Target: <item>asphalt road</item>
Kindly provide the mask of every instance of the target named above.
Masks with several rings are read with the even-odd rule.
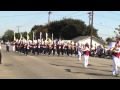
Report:
[[[107,59],[92,57],[89,58],[89,64],[88,68],[84,68],[83,63],[83,56],[81,62],[77,61],[77,57],[73,56],[73,57],[62,56],[64,57],[53,56],[49,56],[39,55],[40,56],[34,55],[30,55],[26,56],[22,54],[18,53],[12,51],[12,47],[10,47],[10,52],[6,52],[5,50],[5,46],[3,44],[2,46],[2,63],[0,66],[0,79],[120,79],[120,76],[115,77],[115,76],[112,75],[113,63],[114,62],[110,59]]]

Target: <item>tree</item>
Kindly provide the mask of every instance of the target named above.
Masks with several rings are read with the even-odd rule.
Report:
[[[66,19],[64,18],[63,20],[51,22],[48,29],[49,34],[52,35],[53,32],[54,36],[54,37],[60,39],[58,38],[68,39],[72,39],[78,36],[87,36],[85,35],[90,36],[91,34],[91,28],[85,24],[86,23],[81,20],[68,18],[69,19]],[[98,37],[97,31],[99,30],[93,29],[93,33],[94,31],[93,35]]]
[[[52,36],[52,32],[54,35],[54,39],[61,39],[59,38],[64,39],[69,39],[69,40],[79,36],[90,36],[91,34],[91,27],[86,25],[84,21],[76,19],[68,18],[69,19],[64,18],[64,19],[59,21],[55,21],[51,22],[48,26],[47,24],[45,25],[36,25],[32,28],[30,33],[31,37],[32,40],[32,34],[34,30],[36,38],[37,39],[41,38],[40,37],[40,32],[42,32],[42,38],[45,39],[45,35],[46,31],[48,33],[48,37],[51,38]],[[93,35],[99,38],[100,38],[98,35],[97,31],[98,33],[98,30],[94,28],[93,29]]]
[[[47,26],[49,25],[43,25],[45,26],[41,25],[36,25],[31,29],[30,36],[31,41],[33,38],[33,32],[34,32],[36,39],[40,39],[40,32],[42,32],[42,38],[45,39],[46,32],[48,32],[48,27]]]
[[[14,31],[13,30],[9,30],[9,29],[3,34],[6,35],[13,35],[14,33]]]
[[[113,39],[109,37],[107,38],[106,39],[107,44],[111,44],[110,43],[112,40]]]
[[[44,27],[41,25],[36,25],[32,27],[31,32],[35,30],[39,30],[37,29]]]
[[[14,37],[13,38],[14,34],[14,32],[15,31],[11,30],[8,29],[4,34],[2,38],[4,42],[8,41],[6,40],[13,41]]]

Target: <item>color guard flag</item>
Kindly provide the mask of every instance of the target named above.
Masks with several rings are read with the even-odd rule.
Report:
[[[15,32],[14,34],[14,41],[16,41]]]
[[[53,40],[53,32],[52,34],[52,42]]]
[[[31,39],[30,38],[27,32],[27,40]]]
[[[20,40],[23,38],[21,32],[20,34]]]
[[[48,37],[48,33],[46,33],[46,41]]]
[[[40,32],[40,41],[42,38],[42,32]]]
[[[33,33],[33,42],[34,40],[34,31]]]

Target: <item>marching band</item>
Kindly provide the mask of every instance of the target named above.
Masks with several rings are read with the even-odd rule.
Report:
[[[84,56],[84,67],[87,67],[88,63],[89,54],[84,53],[82,52],[86,52],[90,53],[88,49],[89,49],[89,44],[84,45],[86,46],[82,46],[82,45],[79,41],[78,43],[74,43],[72,40],[70,43],[70,41],[66,43],[61,40],[57,41],[52,41],[52,40],[48,38],[49,39],[42,41],[44,40],[36,40],[32,42],[31,40],[26,41],[24,40],[16,41],[12,43],[14,44],[13,47],[14,48],[16,49],[13,51],[17,52],[22,53],[27,56],[28,55],[32,53],[34,56],[37,52],[37,55],[43,55],[41,54],[49,56],[53,55],[54,57],[54,55],[61,56],[66,55],[67,57],[71,56],[72,58],[73,54],[75,57],[77,54],[79,62],[81,59],[82,53]]]
[[[55,56],[53,55],[61,56],[65,55],[69,57],[70,56],[77,55],[78,57],[78,61],[81,61],[81,57],[83,54],[84,58],[84,67],[87,68],[88,64],[88,62],[91,48],[90,50],[89,45],[87,42],[85,45],[80,44],[82,43],[81,42],[75,43],[73,41],[69,42],[66,43],[61,40],[57,41],[54,41],[48,38],[49,39],[43,40],[45,41],[41,40],[34,40],[36,41],[28,40],[29,41],[25,40],[17,40],[13,42],[13,51],[17,52],[22,53],[27,56],[28,55],[31,53],[34,55],[37,53],[37,55],[43,55],[41,54],[51,56],[51,55]],[[109,44],[108,48],[110,52],[110,54],[113,60],[114,66],[113,64],[113,69],[112,74],[115,76],[119,75],[118,74],[118,67],[120,67],[120,41],[118,40],[114,41],[113,41]],[[8,44],[7,46],[9,46]],[[97,49],[96,50],[97,52]]]
[[[73,54],[78,54],[76,53],[78,48],[77,44],[74,44],[74,42],[71,42],[65,43],[61,41],[57,41],[55,43],[55,41],[53,42],[52,40],[48,39],[49,40],[41,41],[40,40],[36,41],[37,40],[33,41],[33,42],[29,40],[30,41],[25,41],[21,40],[19,41],[17,40],[13,42],[13,51],[21,53],[25,53],[23,54],[28,55],[29,53],[33,53],[35,55],[37,52],[37,55],[41,55],[41,54],[50,56],[52,53],[53,57],[56,53],[58,56],[62,55],[62,56],[66,54],[67,56],[71,56],[69,55],[73,56]]]

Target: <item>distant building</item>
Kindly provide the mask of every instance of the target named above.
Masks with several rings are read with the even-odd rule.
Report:
[[[72,41],[74,41],[76,43],[81,42],[81,44],[86,44],[87,42],[90,46],[91,38],[90,36],[78,36],[80,37],[73,38]],[[92,37],[92,42],[93,48],[96,46],[102,45],[103,47],[105,43],[103,43],[105,42],[100,39],[94,36]]]

